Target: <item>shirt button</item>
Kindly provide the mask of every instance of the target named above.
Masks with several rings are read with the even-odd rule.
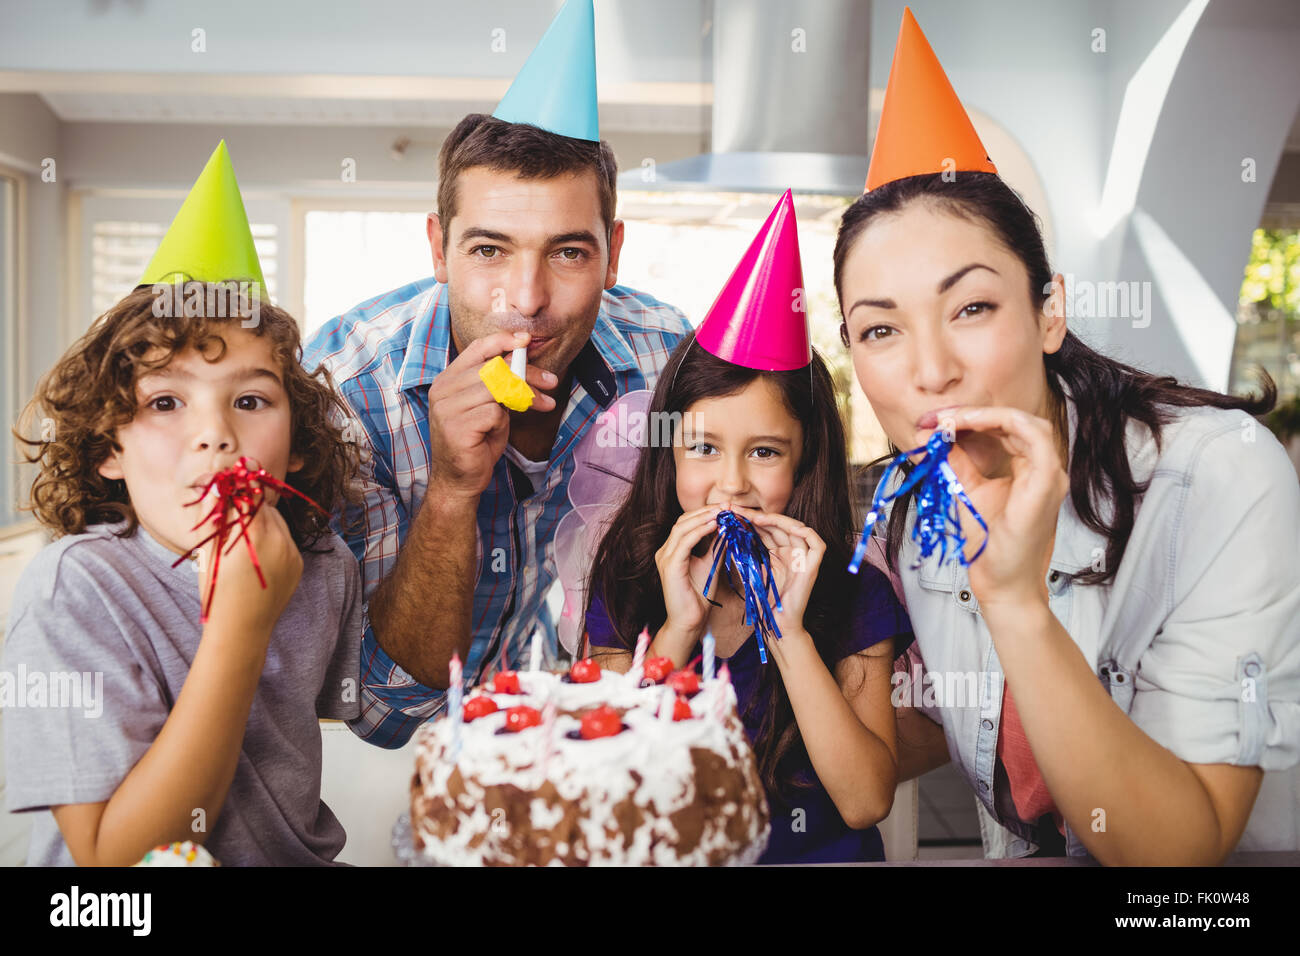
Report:
[[[982,727],[986,730],[993,730],[993,725],[992,721],[988,719],[984,719],[982,722]]]
[[[1053,570],[1049,575],[1049,583],[1055,583],[1059,580],[1060,576],[1058,571]]]
[[[1258,676],[1260,669],[1258,662],[1248,662],[1245,668],[1245,673],[1252,678]]]
[[[969,590],[964,589],[959,592],[959,600],[964,603],[969,602],[972,596]]]
[[[982,791],[989,791],[989,785],[986,780],[979,780],[979,786]]]

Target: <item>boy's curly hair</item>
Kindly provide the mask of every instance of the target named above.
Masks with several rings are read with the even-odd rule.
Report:
[[[348,439],[338,423],[350,420],[325,368],[309,374],[302,366],[300,330],[292,315],[268,302],[255,302],[223,283],[186,283],[165,290],[174,293],[172,308],[159,310],[156,304],[164,290],[139,286],[96,320],[41,381],[13,431],[25,461],[39,466],[27,507],[56,537],[84,532],[89,525],[127,521],[121,536],[133,535],[139,523],[123,481],[103,478],[97,469],[117,446],[117,429],[133,420],[138,410],[137,383],[143,374],[162,368],[188,348],[194,348],[209,361],[218,361],[226,350],[221,327],[237,322],[259,336],[269,337],[291,408],[291,454],[302,456],[303,468],[286,476],[285,482],[332,514],[359,497],[352,481],[358,467],[358,445]],[[329,521],[300,499],[285,494],[277,504],[299,549],[310,548],[331,531]],[[36,420],[43,420],[40,438],[28,438],[23,432]]]

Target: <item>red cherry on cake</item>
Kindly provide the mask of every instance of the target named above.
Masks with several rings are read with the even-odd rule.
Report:
[[[692,670],[680,670],[673,673],[668,680],[668,685],[678,693],[687,696],[691,696],[699,692],[700,688],[699,676]]]
[[[673,720],[676,721],[684,720],[693,718],[693,714],[688,702],[680,698],[675,700],[673,712]]]
[[[643,665],[643,677],[657,684],[665,680],[675,667],[670,657],[654,657],[646,660]]]
[[[465,722],[470,722],[476,719],[498,711],[498,705],[492,700],[485,696],[478,696],[472,698],[465,703],[463,709],[463,718]]]
[[[575,662],[572,666],[570,672],[570,677],[573,682],[578,683],[594,682],[600,679],[601,671],[600,666],[592,657]]]
[[[611,707],[606,705],[595,709],[584,714],[581,719],[580,735],[584,739],[593,739],[616,735],[622,731],[622,720],[620,714]]]
[[[519,679],[517,672],[513,671],[501,671],[494,676],[492,692],[502,694],[521,694]]]
[[[505,711],[506,717],[505,729],[509,732],[518,732],[530,727],[539,726],[541,722],[541,713],[535,708],[524,705],[509,708]]]

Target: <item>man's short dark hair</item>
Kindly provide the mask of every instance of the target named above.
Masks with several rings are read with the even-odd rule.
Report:
[[[438,214],[442,224],[444,248],[450,235],[450,222],[458,210],[457,180],[462,171],[480,165],[499,172],[512,172],[525,179],[549,179],[590,169],[595,173],[602,216],[608,237],[615,219],[617,163],[612,149],[605,141],[595,142],[562,136],[529,124],[505,122],[486,114],[469,114],[444,139],[439,155]]]

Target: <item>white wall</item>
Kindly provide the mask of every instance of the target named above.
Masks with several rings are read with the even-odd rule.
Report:
[[[18,301],[14,380],[2,383],[12,415],[7,414],[2,443],[6,463],[16,458],[9,435],[8,422],[21,411],[34,389],[38,376],[54,362],[60,351],[60,328],[66,314],[66,227],[67,187],[55,164],[53,182],[45,181],[41,174],[43,160],[60,155],[60,123],[38,96],[27,94],[0,94],[0,163],[16,171],[20,180],[19,227],[23,234],[19,251],[19,268],[22,278]],[[16,484],[21,490],[30,480],[30,470],[18,468]],[[8,520],[0,515],[0,528]]]
[[[1150,327],[1117,322],[1110,340],[1129,358],[1150,368],[1220,390],[1227,387],[1235,325],[1236,306],[1253,232],[1260,220],[1287,136],[1300,106],[1300,5],[1291,0],[1213,0],[1193,32],[1161,110],[1136,201],[1142,220],[1128,223],[1115,273],[1128,281],[1151,282],[1155,295]],[[1255,162],[1254,181],[1243,181],[1243,160]]]
[[[3,0],[0,4],[0,67],[7,70],[235,74],[374,74],[401,76],[513,77],[562,4],[559,0],[493,0],[489,2],[450,2],[446,0],[369,0],[365,3],[316,0],[224,0],[220,3],[196,0]],[[596,15],[598,84],[625,82],[698,81],[702,78],[701,29],[711,4],[706,0],[598,0]],[[204,29],[205,53],[194,53],[193,30]],[[494,30],[504,30],[505,50],[493,50]]]

